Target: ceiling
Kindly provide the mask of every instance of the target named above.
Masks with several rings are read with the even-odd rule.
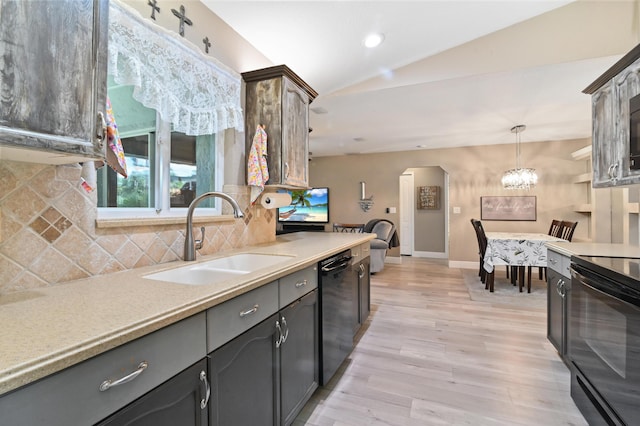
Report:
[[[206,5],[275,65],[285,64],[319,93],[310,111],[310,149],[314,156],[321,156],[512,143],[516,140],[510,130],[514,125],[525,124],[528,128],[521,136],[522,142],[586,138],[591,136],[590,96],[580,92],[639,42],[637,1],[540,1],[503,0],[499,1],[234,1],[202,0]],[[385,41],[372,50],[363,46],[363,37],[372,32],[384,33]],[[249,63],[241,72],[258,68]]]

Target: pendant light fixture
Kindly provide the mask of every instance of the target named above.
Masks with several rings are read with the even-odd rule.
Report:
[[[527,190],[535,187],[538,179],[535,169],[529,168],[522,168],[520,162],[520,151],[521,141],[520,134],[526,129],[526,125],[518,125],[511,128],[511,132],[516,134],[516,168],[508,170],[503,174],[502,180],[502,184],[505,189],[523,189]]]

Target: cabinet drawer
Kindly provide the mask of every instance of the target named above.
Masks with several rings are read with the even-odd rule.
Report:
[[[562,275],[566,277],[570,277],[570,257],[564,255],[554,251],[548,249],[547,254],[547,267],[554,270]]]
[[[361,259],[362,259],[366,258],[370,256],[370,242],[367,242],[360,245]]]
[[[207,349],[209,353],[251,328],[278,311],[278,280],[270,283],[234,298],[207,310]]]
[[[351,255],[353,258],[353,262],[356,263],[358,262],[362,255],[361,250],[362,252],[362,246],[360,245],[356,246],[351,248]]]
[[[283,308],[292,302],[298,299],[316,288],[317,288],[317,265],[315,265],[291,274],[285,277],[280,278],[279,283],[279,304],[280,308]]]
[[[358,264],[361,260],[370,256],[370,244],[371,243],[367,242],[351,248],[351,254],[353,258],[353,264]]]
[[[205,333],[205,314],[201,313],[119,347],[10,393],[0,398],[0,424],[16,426],[23,425],[34,425],[61,426],[94,424],[140,397],[196,362],[206,356]],[[143,360],[148,366],[135,379],[100,392],[99,386],[107,380],[115,381],[137,370]]]

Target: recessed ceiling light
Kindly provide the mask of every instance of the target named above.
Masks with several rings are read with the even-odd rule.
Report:
[[[379,46],[384,40],[384,35],[381,33],[375,33],[368,35],[364,40],[364,45],[368,48],[373,48]]]

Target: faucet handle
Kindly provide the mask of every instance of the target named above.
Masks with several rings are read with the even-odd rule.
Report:
[[[201,232],[201,239],[197,240],[195,240],[195,249],[198,250],[202,248],[204,240],[205,234],[205,227],[203,226],[200,228]]]

